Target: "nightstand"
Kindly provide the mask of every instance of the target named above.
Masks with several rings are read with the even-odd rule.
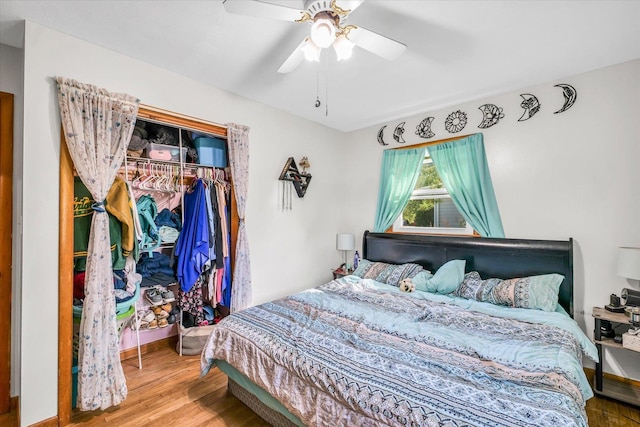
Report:
[[[353,270],[346,270],[346,272],[343,268],[340,268],[333,270],[333,276],[334,280],[351,274],[353,273]]]
[[[594,394],[604,396],[635,405],[640,405],[640,387],[629,383],[619,381],[603,376],[603,369],[604,357],[603,346],[611,348],[623,349],[629,351],[634,351],[614,342],[613,338],[604,337],[601,333],[601,327],[604,321],[611,322],[614,328],[623,325],[631,325],[631,320],[623,313],[614,313],[600,307],[594,307],[592,314],[595,319],[594,340],[598,351],[599,361],[596,365],[596,371],[594,379]],[[640,357],[640,352],[637,352],[639,359]]]

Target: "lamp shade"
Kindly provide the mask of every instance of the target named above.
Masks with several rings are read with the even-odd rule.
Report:
[[[346,250],[346,251],[355,249],[355,238],[354,234],[337,234],[336,241],[336,249],[339,250]]]
[[[311,31],[311,38],[317,47],[324,48],[330,47],[336,38],[336,30],[334,22],[328,18],[319,18],[313,23]]]
[[[630,247],[620,247],[618,255],[618,275],[631,279],[640,280],[640,248]]]

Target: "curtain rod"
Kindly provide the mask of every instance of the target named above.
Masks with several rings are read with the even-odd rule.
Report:
[[[481,134],[481,131],[476,133],[454,137],[432,141],[419,143],[411,145],[392,148],[389,150],[395,150],[408,149],[419,148],[428,146],[437,145],[444,143],[450,142],[461,139],[466,138],[473,135]]]

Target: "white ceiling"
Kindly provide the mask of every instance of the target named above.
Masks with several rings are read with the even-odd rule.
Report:
[[[308,33],[310,25],[226,13],[221,0],[199,1],[0,1],[0,43],[21,47],[22,41],[15,22],[25,19],[74,36],[222,89],[343,131],[350,131],[478,98],[558,79],[640,57],[640,1],[398,1],[368,0],[351,14],[348,21],[405,43],[408,48],[398,60],[390,62],[357,47],[351,59],[337,63],[333,50],[326,50],[324,62],[303,64],[291,74],[279,74],[276,70]],[[267,2],[302,8],[303,0]],[[314,106],[318,92],[322,103],[320,109]]]

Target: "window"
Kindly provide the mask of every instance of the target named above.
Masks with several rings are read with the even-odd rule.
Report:
[[[431,159],[427,153],[422,165],[420,174],[411,197],[403,212],[394,222],[393,231],[398,232],[450,234],[473,234],[473,229],[465,220],[456,207],[441,180]]]

